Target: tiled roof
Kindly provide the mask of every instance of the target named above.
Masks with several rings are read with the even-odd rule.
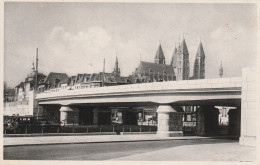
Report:
[[[39,72],[37,78],[38,84],[39,84],[43,83],[46,76],[44,74],[40,73]]]
[[[76,82],[78,82],[78,80],[82,78],[84,74],[78,74],[76,77]]]
[[[88,81],[93,81],[93,80],[96,76],[97,74],[96,73],[92,73],[90,76]]]
[[[84,83],[85,79],[87,83],[88,82],[91,76],[91,74],[83,73],[85,74],[80,74],[80,77],[78,73],[77,82],[78,83]]]
[[[68,80],[68,75],[65,73],[58,73],[52,72],[46,77],[45,82],[45,83],[54,84],[58,83],[56,81],[58,80],[59,82],[62,81],[66,80],[64,81]]]
[[[20,88],[20,87],[24,88],[24,82],[21,82],[20,84],[16,86],[16,88]]]
[[[93,77],[92,81],[98,82],[96,81],[101,82],[103,79],[104,76],[104,81],[113,82],[114,81],[111,76],[113,75],[110,73],[105,73],[101,72],[99,73],[94,77]]]
[[[127,83],[127,78],[123,77],[115,77],[116,82],[121,84],[122,83]]]
[[[127,79],[125,77],[121,77],[115,76],[111,73],[105,73],[101,72],[97,74],[92,80],[94,82],[102,82],[103,80],[103,76],[104,78],[104,83],[120,84],[125,84],[127,83]]]
[[[171,76],[174,75],[175,77],[175,74],[172,66],[170,65],[159,64],[147,62],[141,61],[141,62],[136,71],[136,73],[149,73],[149,69],[150,69],[150,73],[156,73],[157,75],[158,71],[160,75],[162,75],[164,70],[166,74]]]
[[[38,77],[37,78],[38,84],[44,83],[44,81],[46,77],[43,73],[38,73]],[[23,83],[22,81],[19,85],[16,86],[17,88],[24,87],[24,83],[28,83],[29,81],[28,80],[28,76]],[[32,80],[31,79],[30,83],[34,83],[36,81]]]
[[[131,75],[127,78],[127,82],[131,84],[137,83],[136,82],[137,76],[135,75]]]

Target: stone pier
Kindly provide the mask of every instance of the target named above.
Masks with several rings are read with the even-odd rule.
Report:
[[[171,137],[176,136],[183,136],[182,125],[182,118],[180,114],[169,105],[160,105],[157,110],[158,115],[158,119],[157,134],[159,136]]]
[[[78,125],[79,123],[79,110],[76,108],[71,108],[70,106],[66,105],[62,105],[60,109],[60,119],[61,125]]]

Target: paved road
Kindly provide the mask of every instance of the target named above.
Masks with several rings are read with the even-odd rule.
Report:
[[[68,144],[46,145],[22,146],[16,146],[4,147],[4,159],[7,160],[105,160],[114,159],[122,157],[145,153],[179,146],[199,144],[224,143],[237,143],[237,140],[213,139],[197,139],[193,140],[176,140],[154,141],[130,142],[103,143],[97,143],[75,144]]]

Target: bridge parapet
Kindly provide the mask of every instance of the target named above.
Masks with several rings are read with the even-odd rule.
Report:
[[[206,79],[194,80],[174,81],[156,82],[150,83],[134,84],[115,86],[96,87],[94,88],[83,88],[70,90],[69,86],[65,88],[58,88],[52,89],[52,90],[37,94],[37,99],[42,99],[51,97],[55,97],[70,96],[86,94],[103,94],[101,93],[108,94],[130,92],[154,91],[169,90],[176,90],[203,89],[226,88],[241,88],[242,84],[241,85],[242,79],[241,77],[234,77],[232,78],[228,78]]]

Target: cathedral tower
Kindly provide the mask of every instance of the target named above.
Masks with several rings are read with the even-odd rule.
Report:
[[[161,44],[160,44],[157,50],[155,57],[155,59],[154,59],[156,64],[165,64],[165,57],[162,49]]]
[[[176,68],[177,54],[177,49],[175,44],[175,47],[172,57],[170,65],[174,68]]]
[[[176,69],[177,69],[176,78],[177,82],[179,80],[188,80],[189,78],[189,71],[190,67],[189,60],[189,54],[185,40],[184,38],[180,46],[178,47],[177,52]]]
[[[200,42],[196,55],[194,64],[193,75],[193,79],[205,79],[205,55],[203,47],[201,42]]]

